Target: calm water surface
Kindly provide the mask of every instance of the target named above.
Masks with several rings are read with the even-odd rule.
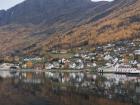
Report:
[[[113,100],[125,103],[129,103],[133,105],[139,105],[140,103],[140,76],[132,75],[127,75],[107,74],[102,74],[86,73],[88,72],[82,73],[84,72],[76,73],[53,73],[49,72],[41,73],[31,73],[27,72],[29,73],[21,73],[11,74],[12,77],[15,82],[16,80],[16,85],[21,84],[19,85],[23,84],[29,86],[42,86],[40,87],[46,86],[47,83],[50,82],[52,86],[51,87],[51,91],[53,92],[54,96],[59,93],[67,92],[84,94],[87,96],[94,96],[98,98],[101,98],[113,101]],[[43,102],[45,101],[36,101],[33,105],[45,105]],[[10,74],[7,72],[0,72],[0,75],[4,77],[8,76]],[[41,103],[42,102],[42,104],[37,104],[40,103]]]

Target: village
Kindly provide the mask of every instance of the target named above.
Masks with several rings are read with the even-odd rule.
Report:
[[[90,69],[91,71],[106,72],[112,72],[113,68],[118,68],[114,70],[118,70],[119,67],[122,73],[123,71],[124,70],[120,68],[125,68],[124,72],[127,72],[127,69],[132,70],[140,70],[140,39],[134,39],[132,40],[125,40],[112,43],[104,45],[97,45],[91,50],[87,51],[83,48],[77,48],[80,50],[76,52],[68,52],[67,50],[63,50],[57,51],[59,50],[53,50],[49,52],[52,55],[48,57],[33,56],[35,55],[29,56],[24,56],[26,57],[18,56],[13,56],[9,55],[2,57],[1,58],[0,69],[8,69],[12,68],[19,69],[23,69],[46,70],[83,70]]]

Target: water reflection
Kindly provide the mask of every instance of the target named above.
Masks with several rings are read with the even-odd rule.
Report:
[[[60,91],[68,91],[66,90],[73,92],[83,93],[88,95],[92,95],[98,97],[102,97],[106,99],[113,100],[117,100],[122,102],[126,102],[136,104],[140,104],[140,77],[138,76],[125,75],[109,74],[97,74],[88,72],[70,73],[61,73],[55,72],[57,73],[47,72],[17,72],[19,73],[11,74],[10,74],[13,79],[16,80],[17,85],[19,83],[39,85],[42,84],[46,85],[47,84],[46,80],[51,82],[53,86],[52,87],[52,91],[53,89],[55,94],[56,93]]]
[[[55,91],[61,91],[59,90],[58,89],[58,85],[60,90],[68,90],[70,86],[71,87],[75,87],[75,91],[82,92],[93,95],[107,98],[112,100],[116,99],[120,101],[127,102],[136,103],[140,103],[140,77],[138,76],[116,75],[118,74],[102,74],[84,73],[83,72],[77,73],[58,73],[46,72],[45,74],[41,74],[37,73],[31,75],[31,73],[29,76],[29,73],[24,76],[25,77],[20,79],[25,81],[23,82],[28,82],[32,80],[33,83],[40,83],[44,81],[45,79],[49,79],[51,82],[55,84],[53,87]],[[41,82],[36,82],[39,81]]]

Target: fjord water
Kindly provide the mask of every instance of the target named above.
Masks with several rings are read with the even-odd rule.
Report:
[[[128,75],[106,74],[99,74],[84,72],[73,73],[43,72],[29,72],[27,73],[23,72],[19,72],[15,74],[11,74],[11,78],[4,78],[6,79],[1,78],[0,83],[1,81],[0,92],[0,105],[17,105],[30,105],[49,105],[53,103],[52,105],[84,105],[139,105],[140,103],[140,77],[135,75]],[[5,101],[1,100],[4,99]]]

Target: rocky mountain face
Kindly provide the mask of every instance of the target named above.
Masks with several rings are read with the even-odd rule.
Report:
[[[105,43],[111,41],[123,39],[134,36],[137,34],[139,27],[139,16],[140,4],[139,0],[115,0],[112,2],[107,2],[103,1],[99,2],[93,2],[89,0],[25,0],[25,1],[7,10],[1,10],[0,13],[0,50],[3,52],[17,51],[18,50],[32,49],[33,51],[41,48],[45,49],[52,48],[59,45],[63,48],[68,48],[70,45],[74,47],[88,45],[93,45],[97,43]],[[130,28],[135,30],[129,32]],[[31,46],[36,45],[33,47]]]
[[[28,23],[36,24],[45,23],[43,24],[53,23],[57,21],[58,20],[65,20],[71,18],[77,18],[73,16],[77,15],[77,16],[81,15],[80,17],[82,18],[84,15],[85,11],[93,7],[100,5],[100,3],[93,3],[89,0],[27,0],[22,3],[15,6],[15,7],[8,9],[10,10],[4,11],[0,11],[0,19],[1,25],[10,24],[10,23],[23,24],[30,24]],[[59,19],[60,18],[62,19]]]

